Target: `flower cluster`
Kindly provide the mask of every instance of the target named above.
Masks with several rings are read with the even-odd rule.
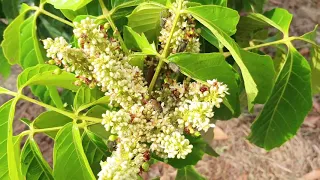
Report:
[[[161,44],[161,48],[164,49],[167,43],[170,43],[170,48],[172,51],[172,53],[187,52],[192,52],[196,53],[200,51],[199,33],[198,32],[196,28],[196,26],[195,19],[189,14],[182,14],[179,18],[176,27],[173,27],[175,19],[177,18],[173,10],[170,9],[168,13],[164,13],[168,17],[162,17],[162,21],[163,21],[162,25],[163,27],[160,33],[159,41]],[[182,9],[186,9],[187,8],[186,3],[187,5],[187,1],[182,2]],[[170,42],[168,42],[168,40],[172,30],[174,31]],[[173,3],[173,8],[178,8],[178,3]]]
[[[130,58],[123,52],[118,40],[108,36],[109,24],[97,25],[93,19],[87,18],[75,24],[74,34],[78,42],[78,47],[72,47],[63,38],[47,39],[43,41],[47,54],[51,61],[63,67],[66,71],[74,72],[79,79],[78,84],[84,83],[92,87],[98,86],[111,100],[110,104],[119,106],[119,111],[108,111],[102,115],[104,127],[118,138],[110,140],[116,144],[113,153],[105,162],[101,162],[102,171],[98,174],[100,180],[111,179],[138,179],[140,171],[146,170],[145,165],[150,159],[150,154],[153,153],[162,158],[173,158],[184,159],[192,150],[193,146],[184,134],[197,134],[201,131],[205,131],[214,126],[212,122],[214,107],[219,107],[228,90],[227,86],[215,80],[202,83],[185,81],[180,83],[168,77],[162,87],[148,93],[148,88],[142,72],[138,67],[130,65]],[[194,19],[189,15],[184,15],[178,18],[178,26],[174,33],[170,46],[172,53],[183,52],[199,52],[200,43],[196,32]],[[174,12],[170,10],[170,14],[161,33],[160,39],[161,47],[164,47],[168,38],[168,33],[172,28],[172,21],[176,18]],[[184,42],[186,47],[180,47]]]

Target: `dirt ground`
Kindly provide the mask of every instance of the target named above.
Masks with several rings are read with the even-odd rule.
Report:
[[[211,144],[214,149],[221,155],[218,159],[206,156],[200,161],[196,167],[198,171],[210,180],[267,180],[271,179],[290,180],[300,179],[311,180],[320,179],[320,97],[315,97],[313,110],[305,121],[297,136],[281,147],[268,152],[249,143],[246,138],[250,132],[250,125],[255,117],[255,115],[244,114],[239,118],[228,121],[221,121],[216,124],[221,130],[218,137]],[[291,28],[291,35],[300,35],[312,30],[316,24],[320,24],[320,0],[270,0],[266,9],[270,9],[276,7],[282,7],[287,9],[294,14],[294,19]],[[145,179],[152,179],[160,176],[162,180],[173,180],[176,173],[174,169],[167,165],[160,163],[151,167],[151,171],[145,175]],[[26,102],[20,102],[17,107],[16,120],[21,117],[33,119],[45,109]],[[49,138],[37,134],[36,138],[45,157],[52,164],[52,153],[53,141]],[[20,69],[13,66],[13,74],[6,80],[0,79],[0,85],[15,91],[15,81]],[[15,121],[15,132],[16,134],[24,130],[25,126],[18,121]],[[0,96],[0,104],[6,101],[8,97]],[[31,95],[28,91],[24,93]]]

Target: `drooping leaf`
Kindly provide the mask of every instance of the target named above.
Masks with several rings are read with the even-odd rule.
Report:
[[[128,17],[128,26],[132,28],[135,32],[140,33],[138,34],[144,33],[150,42],[156,42],[157,40],[158,35],[160,34],[160,30],[161,26],[160,27],[161,12],[163,12],[166,8],[166,7],[162,5],[157,3],[150,2],[148,3],[142,3],[137,7],[135,9]]]
[[[24,21],[25,15],[30,9],[29,5],[24,11],[20,13],[20,15],[13,20],[6,29],[3,35],[4,39],[1,44],[3,51],[4,56],[5,56],[10,64],[15,64],[19,62],[20,53],[18,48],[19,46],[20,38],[19,33],[20,35],[20,26]]]
[[[267,102],[258,118],[256,119],[251,128],[251,133],[248,139],[253,143],[268,150],[279,146],[294,136],[301,125],[312,106],[311,83],[310,84],[311,73],[309,65],[303,56],[290,44],[287,59],[278,77],[272,94]]]
[[[15,111],[15,107],[17,103],[18,100],[19,99],[15,98],[7,102],[0,107],[0,129],[2,133],[0,137],[0,150],[1,154],[0,161],[0,178],[3,179],[9,179],[13,180],[18,179],[22,179],[22,174],[20,168],[20,147],[19,145],[17,146],[16,142],[19,142],[20,138],[15,138],[13,135],[13,123]]]
[[[100,162],[103,161],[105,161],[107,157],[111,155],[111,154],[112,153],[108,152],[108,148],[102,138],[101,138],[88,130],[87,130],[83,133],[82,138],[82,144],[84,148],[84,151],[85,153],[91,168],[94,174],[97,175],[101,170]]]
[[[69,9],[75,11],[81,8],[91,2],[93,0],[47,0],[47,2],[53,5],[57,9]]]
[[[70,90],[77,91],[79,87],[74,85],[74,83],[72,83],[76,81],[75,75],[61,70],[60,74],[55,74],[54,70],[59,69],[59,68],[55,66],[46,64],[39,64],[39,65],[25,69],[18,77],[17,84],[17,89],[21,89],[29,85],[39,85],[56,86],[65,88]]]
[[[54,164],[53,173],[54,179],[65,180],[73,179],[82,180],[94,180],[95,176],[91,169],[83,148],[80,134],[79,129],[76,124],[68,123],[57,133],[54,149],[54,153],[53,158]]]
[[[205,178],[198,173],[194,167],[195,166],[186,166],[186,167],[179,169],[178,170],[177,174],[175,179],[178,180],[205,180]]]
[[[226,16],[230,13],[234,13],[234,11],[230,9],[217,6],[199,6],[195,7],[188,8],[188,12],[192,14],[196,19],[210,30],[224,46],[228,49],[241,70],[244,81],[246,92],[247,93],[249,109],[251,109],[255,103],[265,103],[261,100],[266,100],[271,92],[275,73],[272,61],[269,56],[262,56],[242,50],[240,48],[232,38],[222,30],[220,28],[220,24],[215,24],[215,21],[212,20],[213,14],[212,12],[219,11],[219,9],[223,8],[224,15]],[[264,75],[260,74],[264,71]],[[261,59],[257,62],[256,59]]]
[[[209,80],[217,79],[220,82],[222,82],[228,86],[230,95],[227,95],[226,99],[227,98],[232,107],[233,114],[236,116],[238,115],[240,110],[239,103],[239,88],[237,82],[237,77],[236,73],[233,69],[225,60],[224,56],[219,53],[196,54],[184,53],[180,54],[176,54],[168,57],[169,61],[174,63],[179,66],[182,73],[194,79],[205,83]]]
[[[41,129],[48,128],[61,127],[68,123],[72,122],[72,119],[68,117],[54,111],[47,111],[41,114],[34,120],[33,125],[35,129]],[[54,139],[58,131],[52,131],[50,132],[45,132],[45,134],[46,134],[53,139]]]
[[[22,150],[21,155],[21,161],[22,167],[21,165],[23,175],[28,179],[37,180],[53,180],[52,171],[51,167],[49,165],[45,160],[42,155],[40,149],[39,149],[37,144],[34,140],[33,138],[29,138],[26,142]]]
[[[128,46],[128,48],[137,48],[142,51],[142,53],[146,54],[147,55],[156,55],[157,53],[156,48],[150,44],[148,40],[144,34],[140,35],[131,28],[132,27],[125,26],[124,29],[124,35],[125,41]]]
[[[108,104],[109,102],[109,97],[104,95],[104,94],[101,90],[97,88],[92,89],[88,88],[90,87],[84,86],[77,91],[74,101],[73,106],[75,110],[79,112],[92,106],[99,104]]]

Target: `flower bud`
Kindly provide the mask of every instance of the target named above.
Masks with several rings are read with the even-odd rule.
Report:
[[[108,141],[114,141],[118,139],[119,138],[115,135],[110,135],[108,139],[110,140]]]
[[[142,169],[145,171],[149,171],[149,168],[150,166],[148,162],[144,162],[142,165]]]
[[[56,68],[53,72],[54,75],[59,75],[63,72],[62,71],[59,67],[57,70]]]
[[[48,64],[54,65],[55,63],[55,61],[51,59],[51,60],[48,61]]]

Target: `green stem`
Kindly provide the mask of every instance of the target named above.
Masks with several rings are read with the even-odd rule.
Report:
[[[280,40],[267,43],[257,45],[244,48],[242,49],[245,50],[251,50],[260,48],[269,46],[273,45],[282,44],[286,44],[287,42],[291,42],[291,41],[299,39],[299,37],[288,37]],[[223,54],[225,55],[223,56],[227,57],[231,55],[230,52],[227,52]]]
[[[116,37],[120,42],[121,46],[123,50],[126,54],[129,54],[129,51],[125,44],[123,39],[118,29],[114,23],[111,17],[111,16],[113,12],[114,11],[109,12],[109,11],[106,7],[103,1],[104,0],[99,0],[100,5],[103,12],[103,16],[102,17],[106,18],[111,27],[113,31],[115,36],[118,36]]]
[[[17,98],[17,97],[21,99],[25,100],[38,105],[56,112],[71,118],[72,119],[78,119],[93,122],[97,123],[101,123],[102,121],[102,119],[93,117],[86,116],[74,114],[74,113],[59,109],[50,105],[44,103],[31,98],[21,94],[22,93],[11,92],[13,91],[7,91],[2,93],[13,96]]]
[[[109,13],[109,12],[104,3],[103,0],[99,0],[99,3],[103,12],[104,15],[108,15]]]
[[[155,85],[162,68],[165,62],[164,61],[170,54],[170,50],[171,40],[175,31],[175,28],[180,18],[180,14],[182,3],[181,5],[181,1],[178,6],[178,9],[175,10],[175,18],[173,22],[172,28],[170,32],[169,39],[168,37],[167,42],[164,49],[163,53],[161,55],[162,58],[159,59],[159,62],[157,66],[156,71],[149,86],[149,91],[150,93],[153,89]]]
[[[47,11],[41,8],[35,6],[31,8],[37,11],[38,11],[43,14],[59,21],[72,27],[74,27],[73,23],[66,20]]]

